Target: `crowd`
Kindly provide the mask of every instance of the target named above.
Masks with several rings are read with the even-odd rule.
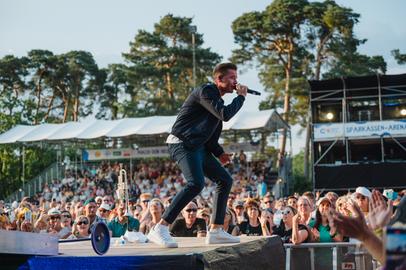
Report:
[[[129,172],[129,198],[128,202],[119,199],[116,189],[120,167],[118,163],[104,163],[80,171],[66,170],[64,178],[45,185],[43,191],[32,197],[24,197],[21,202],[14,202],[9,206],[0,200],[0,229],[53,234],[62,239],[71,239],[88,237],[95,222],[105,222],[113,237],[120,237],[127,231],[138,231],[147,235],[152,227],[159,221],[164,210],[170,203],[174,195],[185,185],[185,181],[175,163],[168,161],[157,161],[148,163],[140,163],[131,168],[124,166]],[[348,241],[357,236],[354,232],[357,228],[350,227],[355,218],[360,225],[364,221],[366,228],[379,238],[382,234],[382,228],[387,225],[393,213],[393,209],[400,202],[406,191],[384,190],[382,193],[376,190],[371,191],[364,187],[359,187],[352,193],[338,195],[334,192],[320,193],[306,192],[277,199],[268,190],[264,180],[270,168],[268,162],[247,162],[245,154],[240,152],[228,167],[234,181],[232,191],[228,199],[223,229],[233,235],[262,236],[279,235],[284,243],[335,242]],[[201,194],[184,208],[178,218],[170,227],[171,234],[176,237],[205,237],[211,217],[212,199],[216,187],[208,180]]]

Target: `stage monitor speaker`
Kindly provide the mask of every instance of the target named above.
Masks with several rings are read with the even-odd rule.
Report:
[[[285,269],[285,261],[286,253],[282,242],[280,236],[271,236],[273,237],[266,238],[231,246],[218,248],[214,250],[202,253],[202,258],[205,269],[216,270],[220,270],[237,269],[241,270],[246,269],[261,269],[276,270]]]

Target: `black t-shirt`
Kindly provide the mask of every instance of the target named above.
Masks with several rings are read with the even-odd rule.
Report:
[[[243,221],[242,223],[238,224],[239,229],[242,235],[243,234],[244,234],[248,236],[261,236],[263,235],[261,225],[262,224],[258,223],[258,226],[254,227],[250,225],[248,221]]]
[[[197,233],[200,232],[206,232],[206,224],[204,219],[196,218],[196,220],[192,226],[191,228],[187,228],[186,223],[184,218],[180,218],[180,219],[175,220],[173,224],[171,225],[170,230],[171,235],[175,237],[197,237]]]
[[[292,229],[286,230],[284,225],[282,221],[281,224],[279,227],[275,226],[273,228],[273,234],[279,235],[284,243],[292,243],[291,239],[292,233]],[[304,225],[299,223],[298,228],[299,231],[304,230],[308,231],[307,227]],[[309,234],[307,238],[304,242],[307,242],[309,238]]]

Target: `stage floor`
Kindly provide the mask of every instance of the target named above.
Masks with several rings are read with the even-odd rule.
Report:
[[[110,247],[109,251],[104,256],[140,256],[173,255],[185,255],[210,251],[220,247],[225,247],[239,244],[229,244],[207,245],[205,243],[205,238],[185,237],[179,237],[174,239],[178,242],[178,248],[163,248],[153,243],[127,243],[123,245],[117,245],[115,241],[119,238],[111,238]],[[76,242],[59,244],[59,256],[99,256],[93,250],[90,241],[84,242]],[[258,236],[241,236],[241,243],[245,243],[265,238],[268,237]]]

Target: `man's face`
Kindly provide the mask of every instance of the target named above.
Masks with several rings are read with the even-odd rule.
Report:
[[[225,75],[221,77],[218,77],[216,80],[217,87],[224,93],[232,93],[236,87],[237,83],[237,71],[232,69],[229,69]]]
[[[96,215],[96,203],[92,202],[91,201],[88,205],[87,203],[85,210],[86,208],[86,216],[90,216],[91,217]]]
[[[59,215],[50,215],[49,218],[49,224],[51,228],[55,228],[58,227],[59,224],[61,220],[61,216]]]
[[[186,221],[186,223],[192,224],[196,221],[197,213],[197,206],[193,203],[189,203],[183,210],[183,215]]]
[[[118,209],[118,215],[120,216],[124,216],[126,208],[126,205],[124,203],[120,203]]]

